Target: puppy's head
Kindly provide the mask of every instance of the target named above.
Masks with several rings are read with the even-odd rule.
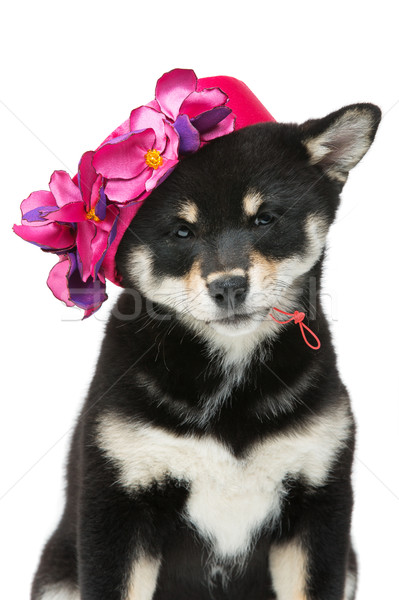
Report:
[[[322,256],[328,229],[333,220],[339,201],[339,194],[351,168],[357,164],[372,143],[380,118],[380,110],[372,104],[359,104],[344,108],[322,119],[309,121],[301,125],[267,123],[251,126],[213,141],[193,155],[182,160],[173,173],[148,198],[126,232],[117,253],[117,266],[126,287],[136,287],[148,299],[171,309],[176,316],[203,333],[213,333],[222,336],[244,336],[258,331],[271,332],[275,324],[268,316],[273,305],[285,310],[293,310],[305,277]]]

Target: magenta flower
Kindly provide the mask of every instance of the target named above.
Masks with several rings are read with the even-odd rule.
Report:
[[[168,176],[179,160],[180,156],[195,152],[203,144],[212,139],[231,132],[234,128],[235,117],[226,105],[228,98],[218,87],[197,91],[197,78],[193,70],[176,69],[160,77],[157,83],[155,100],[146,105],[132,111],[129,123],[129,131],[108,140],[95,153],[93,159],[93,167],[106,179],[105,194],[110,201],[120,204],[144,200],[155,187]]]
[[[47,283],[55,296],[70,306],[75,305],[85,309],[85,318],[98,309],[107,297],[105,293],[105,275],[118,284],[119,278],[114,265],[115,247],[141,203],[171,172],[182,157],[194,152],[210,140],[232,132],[235,126],[235,116],[227,105],[228,96],[217,87],[197,91],[198,81],[193,70],[177,69],[163,75],[157,82],[155,100],[132,111],[129,119],[116,129],[96,151],[83,153],[77,175],[72,179],[65,171],[54,171],[49,184],[50,191],[36,191],[21,203],[22,218],[21,225],[14,225],[14,231],[23,239],[59,256],[59,261],[50,272]]]
[[[38,191],[32,193],[29,197],[22,202],[21,207],[22,216],[21,225],[14,225],[13,229],[15,233],[25,240],[39,246],[44,250],[51,251],[65,251],[72,248],[75,244],[76,235],[73,226],[65,223],[59,223],[55,222],[48,217],[51,213],[57,211],[58,207],[53,193],[48,191]]]
[[[97,172],[107,179],[105,187],[105,194],[109,200],[123,205],[130,200],[143,200],[156,186],[162,178],[166,177],[178,162],[178,154],[179,136],[162,114],[149,107],[142,107],[132,112],[130,122],[132,132],[115,138],[100,147],[94,155],[93,165]]]
[[[161,76],[156,85],[156,99],[150,105],[157,108],[168,117],[179,134],[181,140],[179,150],[180,155],[195,152],[203,143],[232,132],[235,124],[235,116],[227,105],[228,96],[218,88],[209,88],[201,91],[197,91],[198,80],[193,70],[185,69],[175,69]]]
[[[107,205],[103,187],[103,177],[94,171],[92,164],[93,152],[85,152],[80,162],[75,183],[65,171],[54,171],[49,184],[50,191],[35,192],[21,203],[22,224],[14,226],[14,230],[20,237],[39,246],[44,250],[61,254],[62,258],[50,274],[49,285],[57,297],[64,300],[68,306],[72,304],[82,305],[87,310],[94,308],[90,294],[86,296],[86,302],[75,302],[68,288],[67,281],[73,281],[74,286],[79,289],[78,280],[87,284],[88,291],[98,279],[105,289],[104,278],[100,271],[105,254],[116,234],[116,227],[119,210],[115,205]],[[59,283],[60,273],[63,284]]]

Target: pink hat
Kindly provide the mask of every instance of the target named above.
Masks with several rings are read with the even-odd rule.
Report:
[[[244,83],[232,77],[222,76],[198,79],[192,70],[176,69],[163,75],[157,82],[155,99],[131,112],[129,119],[113,131],[96,150],[87,152],[82,156],[76,176],[72,180],[65,171],[54,171],[49,184],[50,191],[33,192],[21,205],[22,225],[14,225],[14,231],[21,237],[45,250],[59,254],[59,261],[51,271],[47,282],[54,295],[70,306],[76,305],[84,309],[86,318],[96,311],[107,297],[105,290],[105,278],[121,286],[121,281],[115,266],[115,257],[120,240],[140,207],[154,188],[168,176],[179,161],[213,139],[250,125],[261,122],[274,121],[272,116]]]

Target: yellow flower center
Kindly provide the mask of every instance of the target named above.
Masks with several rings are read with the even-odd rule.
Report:
[[[158,150],[154,149],[149,149],[145,155],[145,161],[148,166],[156,170],[160,166],[163,164],[163,159]]]
[[[86,219],[90,220],[94,220],[96,222],[100,221],[100,219],[95,213],[95,209],[93,208],[86,212]]]

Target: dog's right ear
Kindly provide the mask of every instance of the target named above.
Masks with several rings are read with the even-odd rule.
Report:
[[[310,164],[318,164],[330,178],[344,184],[351,169],[358,163],[368,150],[374,139],[381,117],[381,111],[376,105],[364,103],[347,106],[321,119],[309,120],[300,126],[302,141],[309,155]]]

